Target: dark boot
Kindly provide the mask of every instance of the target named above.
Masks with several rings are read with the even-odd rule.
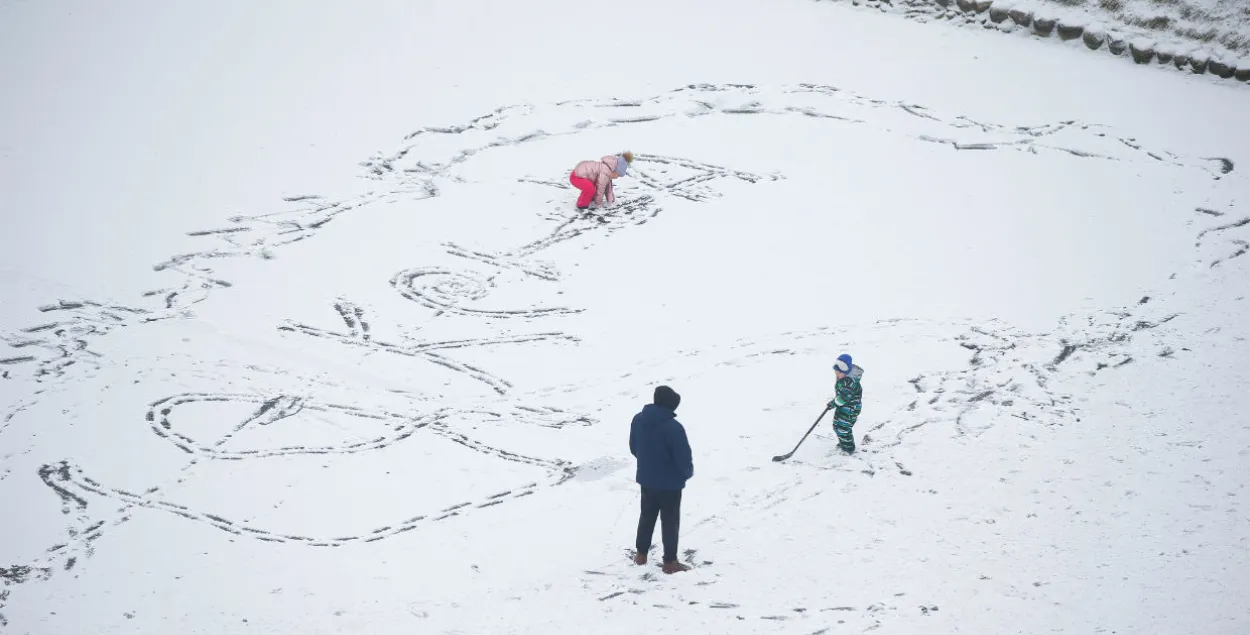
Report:
[[[672,561],[668,562],[665,562],[662,569],[664,573],[671,574],[690,570],[691,567],[678,561]]]
[[[634,556],[633,560],[636,565],[645,565],[647,562],[647,554],[644,552],[637,552]]]

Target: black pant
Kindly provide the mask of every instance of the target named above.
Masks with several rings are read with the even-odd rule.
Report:
[[[682,490],[663,490],[641,487],[641,511],[638,524],[636,546],[638,553],[646,554],[650,549],[657,517],[661,520],[664,551],[664,563],[677,561],[680,510]]]

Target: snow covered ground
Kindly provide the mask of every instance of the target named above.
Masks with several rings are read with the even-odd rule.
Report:
[[[482,3],[401,3],[324,7],[296,3],[1,3],[0,197],[4,218],[0,368],[0,633],[440,633],[659,632],[775,633],[1133,632],[1229,634],[1250,632],[1250,438],[1247,178],[1244,87],[1134,68],[1073,49],[810,2]],[[629,562],[638,505],[627,441],[629,420],[661,382],[677,389],[696,464],[683,506],[681,551],[694,570],[671,576]],[[838,455],[827,419],[788,462],[769,460],[793,447],[830,398],[832,358],[844,351],[866,370],[856,456]],[[630,148],[639,156],[614,208],[598,218],[575,213],[567,173],[575,162]],[[856,55],[890,40],[911,43],[865,61]]]

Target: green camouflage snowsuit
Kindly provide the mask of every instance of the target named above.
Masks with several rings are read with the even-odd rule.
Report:
[[[833,427],[839,440],[839,447],[846,452],[854,452],[856,447],[852,430],[862,409],[862,387],[860,381],[864,372],[859,366],[853,366],[849,374],[836,382],[835,387],[835,396],[828,404],[834,411]]]

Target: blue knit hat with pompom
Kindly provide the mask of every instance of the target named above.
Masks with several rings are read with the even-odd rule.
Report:
[[[848,375],[853,365],[852,357],[848,354],[842,354],[837,359],[837,360],[833,366],[834,369]]]

